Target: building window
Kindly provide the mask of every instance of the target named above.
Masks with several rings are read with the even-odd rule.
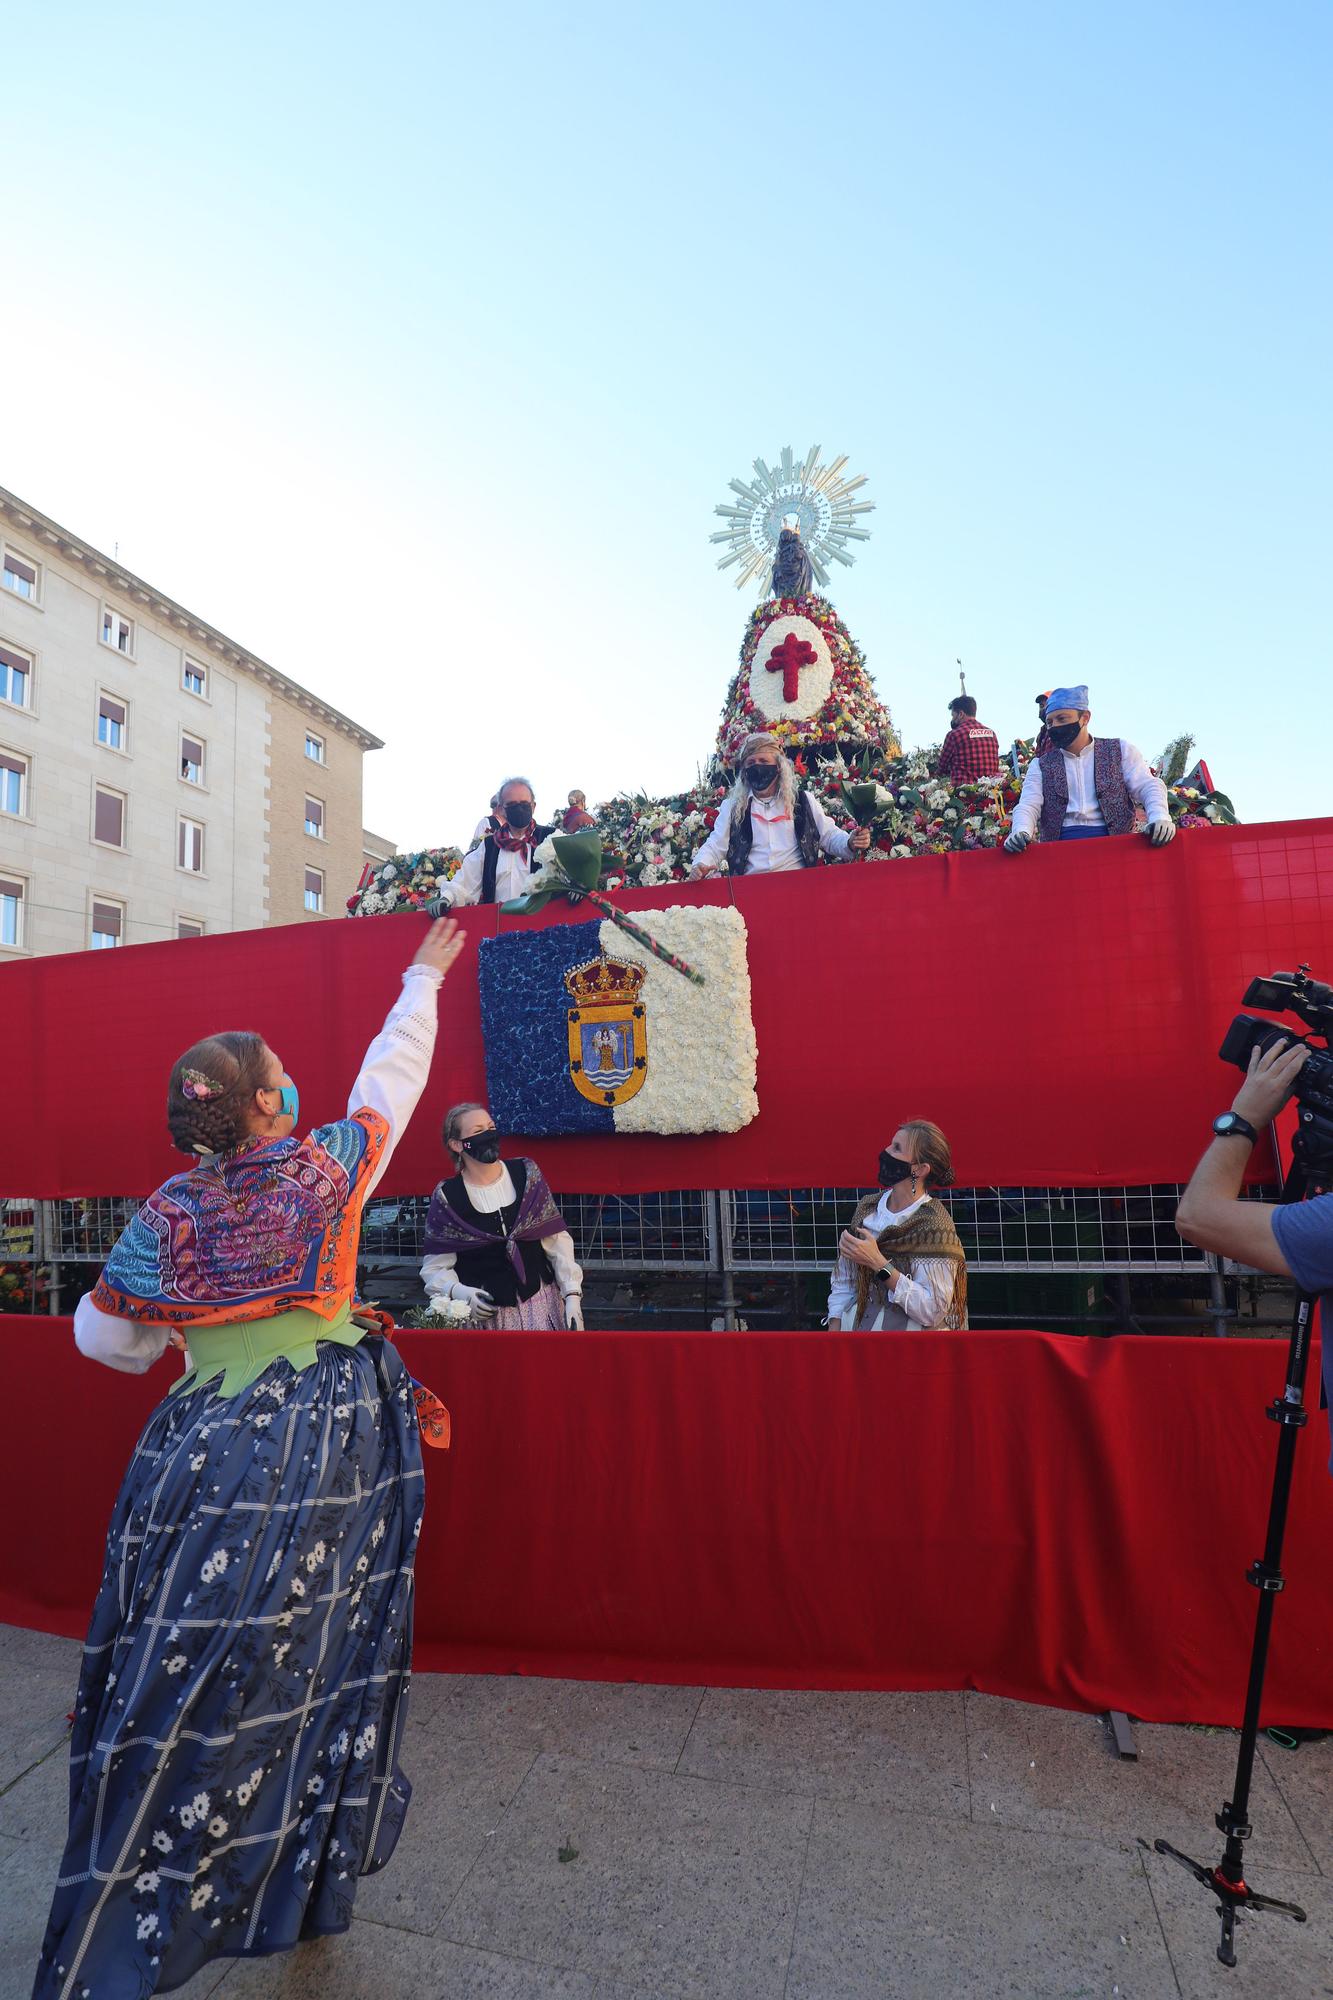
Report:
[[[113,607],[104,605],[102,612],[101,641],[129,658],[134,656],[134,621]]]
[[[186,657],[183,666],[182,684],[185,691],[202,699],[208,699],[208,670],[206,666]]]
[[[4,588],[34,604],[40,601],[41,565],[20,555],[9,547],[4,550],[2,578]]]
[[[7,646],[0,645],[0,699],[18,707],[31,707],[31,698],[33,661],[30,656]]]
[[[24,940],[24,883],[11,878],[0,878],[0,946],[22,948]]]
[[[204,865],[204,825],[193,820],[183,817],[178,821],[178,866],[186,872],[202,873]]]
[[[308,759],[322,765],[326,763],[326,747],[324,738],[307,730],[305,737],[305,754]]]
[[[98,843],[119,848],[125,847],[126,800],[123,794],[96,785],[94,799],[94,818],[93,839]]]
[[[324,908],[324,872],[318,869],[308,868],[304,872],[304,907],[307,912],[321,913]]]
[[[307,796],[305,802],[305,830],[307,834],[321,840],[325,838],[324,807],[321,801]]]
[[[177,938],[182,939],[202,937],[205,933],[205,925],[203,920],[191,917],[179,916],[177,920]]]
[[[27,760],[11,752],[0,750],[0,813],[22,817],[27,813],[29,767]]]
[[[97,735],[98,741],[106,747],[119,751],[127,750],[128,703],[119,697],[103,692],[99,696]]]
[[[201,787],[205,781],[205,746],[202,740],[183,733],[180,740],[180,776],[183,781]]]
[[[90,943],[93,949],[118,948],[123,942],[125,911],[123,904],[95,898],[92,907]]]

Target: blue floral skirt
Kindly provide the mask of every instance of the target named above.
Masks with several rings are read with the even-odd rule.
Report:
[[[402,1827],[411,1788],[396,1766],[406,1715],[411,1648],[413,1567],[422,1510],[423,1472],[411,1381],[394,1347],[374,1337],[352,1347],[321,1343],[315,1364],[299,1372],[280,1358],[236,1397],[223,1398],[206,1384],[165,1400],[147,1421],[116,1502],[78,1690],[71,1749],[69,1834],[34,1986],[34,2000],[134,2000],[181,1985],[215,1955],[264,1955],[348,1927],[358,1877],[385,1865]]]

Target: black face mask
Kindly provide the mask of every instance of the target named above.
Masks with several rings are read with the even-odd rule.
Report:
[[[512,829],[522,829],[532,822],[534,808],[530,801],[516,801],[506,804],[503,808],[504,819]]]
[[[910,1176],[912,1171],[911,1163],[896,1156],[886,1150],[881,1152],[879,1159],[879,1186],[886,1189],[897,1185]]]
[[[486,1130],[461,1141],[462,1150],[475,1161],[484,1164],[493,1164],[499,1159],[501,1147],[501,1135],[495,1130]]]
[[[1049,738],[1057,748],[1064,749],[1069,747],[1082,731],[1083,726],[1081,722],[1076,722],[1052,726],[1048,730]]]
[[[773,784],[779,775],[778,766],[766,763],[752,763],[746,766],[742,774],[744,783],[753,793],[765,793]]]

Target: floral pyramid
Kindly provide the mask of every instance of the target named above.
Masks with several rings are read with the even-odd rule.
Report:
[[[758,729],[770,731],[788,752],[816,760],[838,753],[851,757],[867,750],[881,757],[899,755],[900,747],[889,712],[875,692],[862,651],[828,600],[811,592],[794,597],[774,596],[757,606],[748,621],[737,670],[727,691],[716,746],[717,762],[729,769],[745,736]]]

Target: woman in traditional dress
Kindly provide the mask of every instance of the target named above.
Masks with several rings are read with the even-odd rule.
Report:
[[[158,1361],[170,1341],[187,1346],[188,1370],[147,1421],[116,1503],[72,1721],[70,1831],[34,1986],[34,2000],[132,2000],[180,1986],[215,1956],[267,1954],[348,1927],[358,1877],[385,1865],[402,1826],[411,1786],[398,1768],[410,1663],[413,1564],[422,1508],[421,1439],[411,1380],[373,1315],[354,1305],[360,1214],[423,1090],[435,1042],[437,989],[463,944],[448,921],[432,926],[350,1093],[347,1117],[297,1138],[298,1092],[279,1057],[256,1033],[220,1033],[195,1044],[172,1067],[166,1109],[173,1142],[196,1161],[152,1194],[118,1241],[98,1285],[77,1309],[74,1336],[82,1353],[136,1374]]]
[[[486,1106],[467,1102],[449,1109],[442,1134],[455,1174],[437,1186],[428,1211],[422,1277],[428,1296],[461,1299],[495,1328],[533,1330],[582,1329],[582,1275],[565,1222],[537,1162],[527,1158],[500,1159],[501,1137]]]
[[[954,1178],[949,1145],[939,1127],[927,1120],[911,1120],[899,1128],[879,1159],[880,1193],[863,1200],[841,1238],[829,1296],[828,1325],[863,1331],[959,1329],[967,1327],[967,1283],[964,1253],[949,1212],[928,1189],[950,1184]]]

